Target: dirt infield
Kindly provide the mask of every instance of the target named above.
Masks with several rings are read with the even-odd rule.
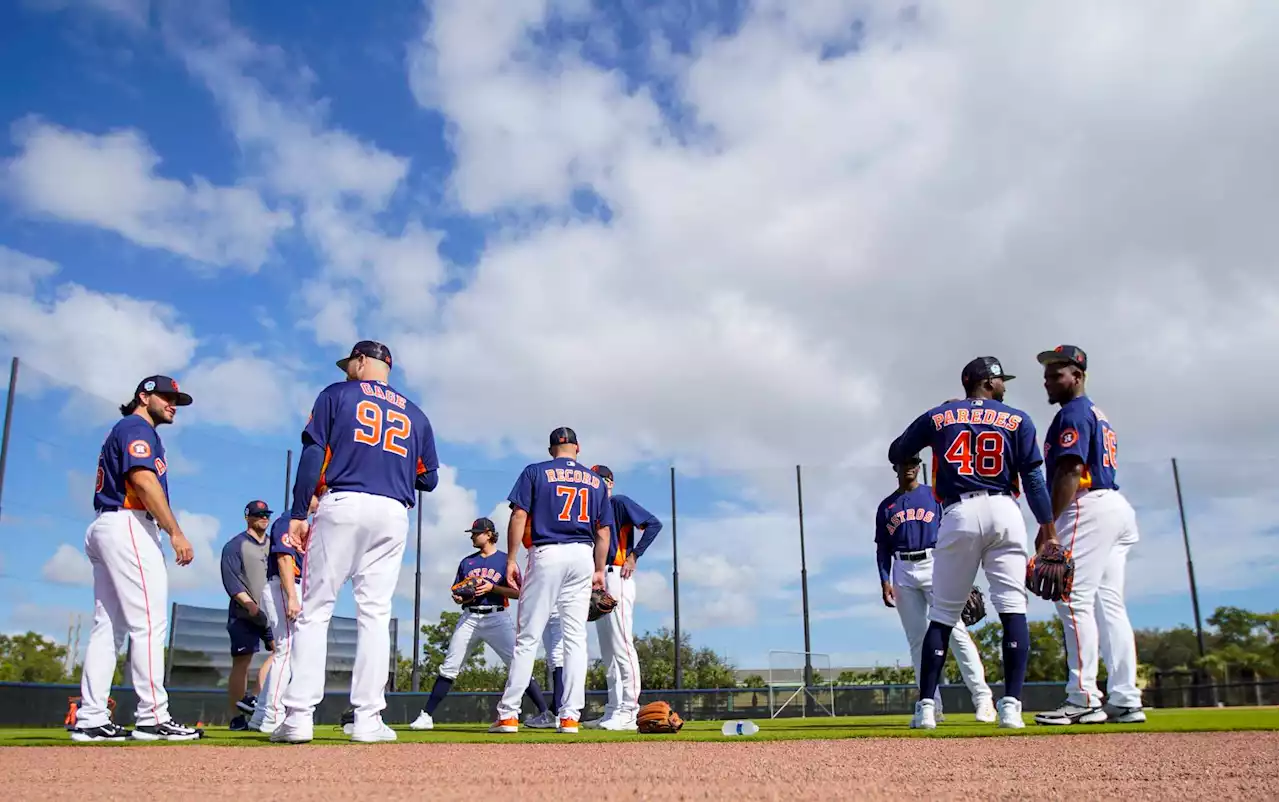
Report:
[[[173,745],[151,748],[120,748],[91,746],[11,748],[0,751],[0,800],[95,800],[140,798],[253,799],[269,794],[292,800],[439,800],[491,798],[521,799],[664,800],[724,799],[741,800],[938,798],[1027,799],[1276,799],[1278,790],[1277,732],[1120,734],[1056,737],[861,739],[830,741],[616,744],[398,744],[253,748]],[[268,778],[288,778],[288,791],[273,783]]]

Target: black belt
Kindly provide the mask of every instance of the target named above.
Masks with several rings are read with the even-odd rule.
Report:
[[[463,610],[479,615],[486,615],[490,613],[497,612],[504,610],[504,607],[494,606],[479,606],[475,607],[463,607]]]
[[[897,559],[910,562],[918,562],[930,557],[928,549],[919,551],[902,551],[896,552]]]
[[[148,512],[144,510],[133,510],[117,506],[111,507],[103,507],[97,509],[97,514],[100,515],[104,513],[120,511],[137,512],[144,512],[148,521],[155,521],[154,517]]]

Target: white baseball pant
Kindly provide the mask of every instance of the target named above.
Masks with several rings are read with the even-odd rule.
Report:
[[[536,546],[529,550],[520,593],[515,651],[509,670],[506,686],[497,709],[498,720],[516,719],[520,711],[521,700],[530,682],[538,645],[553,608],[559,613],[563,641],[565,698],[561,702],[558,718],[578,720],[585,701],[585,682],[588,664],[586,621],[594,568],[594,548],[593,544],[571,543]]]
[[[933,583],[934,561],[932,555],[915,562],[895,558],[891,573],[891,578],[896,608],[906,635],[917,679],[919,678],[923,640],[929,625],[928,611],[933,599]],[[961,624],[957,624],[950,634],[950,646],[965,684],[977,709],[983,701],[992,700],[992,691],[985,681],[985,673],[980,654],[968,630]],[[940,683],[935,695],[936,709],[942,710]]]
[[[505,609],[484,613],[477,613],[463,609],[451,638],[446,656],[439,670],[439,675],[451,680],[457,677],[467,656],[478,639],[492,648],[506,666],[510,666],[514,652],[516,636],[514,622]]]
[[[86,530],[84,549],[92,567],[95,604],[94,618],[82,669],[81,700],[76,716],[77,728],[101,727],[110,721],[108,702],[118,653],[127,635],[130,645],[130,671],[138,701],[134,723],[144,726],[170,721],[164,684],[164,653],[167,639],[169,604],[167,571],[158,527],[143,511],[123,510],[100,513]]]
[[[295,623],[288,620],[285,611],[285,597],[278,577],[272,577],[264,587],[262,607],[266,613],[274,638],[275,651],[258,699],[253,717],[249,722],[250,728],[270,732],[284,717],[283,694],[292,676],[292,646]]]
[[[351,679],[350,702],[354,709],[353,733],[366,732],[381,727],[381,713],[385,708],[385,692],[390,670],[390,622],[393,593],[397,582],[408,533],[407,507],[394,499],[360,492],[332,491],[322,496],[315,514],[309,546],[304,560],[300,602],[302,607],[292,635],[292,677],[282,697],[287,716],[283,723],[292,729],[311,727],[314,710],[324,695],[329,625],[337,595],[346,582],[351,580],[358,624],[356,655]]]
[[[1081,493],[1064,511],[1056,523],[1059,539],[1072,554],[1075,565],[1073,587],[1068,600],[1055,604],[1063,625],[1068,667],[1067,693],[1069,703],[1084,706],[1099,706],[1103,701],[1097,685],[1097,665],[1100,651],[1108,672],[1108,694],[1111,704],[1121,707],[1141,707],[1141,692],[1137,685],[1137,661],[1135,640],[1124,598],[1125,571],[1128,552],[1140,540],[1135,510],[1119,491],[1104,489]]]
[[[957,626],[980,566],[988,578],[991,606],[999,613],[1026,613],[1027,595],[1025,580],[1028,557],[1026,526],[1016,501],[1010,496],[978,492],[963,494],[960,500],[944,508],[934,551],[933,596],[929,619],[951,627]]]
[[[601,720],[615,719],[626,722],[634,721],[638,712],[641,686],[640,668],[632,636],[636,588],[634,578],[622,579],[620,566],[613,566],[606,573],[606,590],[619,602],[613,612],[598,619],[596,625],[602,660],[606,670],[609,697]]]
[[[546,656],[546,661],[549,669],[563,668],[564,664],[563,641],[562,630],[558,612],[553,608],[543,633],[542,640]]]

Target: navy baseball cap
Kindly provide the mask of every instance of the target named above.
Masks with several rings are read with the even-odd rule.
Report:
[[[383,361],[391,368],[393,362],[391,352],[387,346],[379,342],[368,340],[357,342],[353,347],[349,356],[335,362],[338,368],[345,371],[347,364],[350,360],[362,355]]]
[[[146,393],[171,394],[176,396],[175,405],[180,406],[190,405],[193,399],[190,395],[180,391],[178,383],[171,377],[160,375],[153,375],[142,380],[135,390],[135,396],[139,393]]]
[[[549,441],[549,445],[552,447],[568,443],[578,445],[576,433],[570,427],[559,427],[550,434]]]
[[[612,481],[614,478],[612,471],[607,465],[592,465],[591,470],[603,479]]]
[[[474,520],[472,526],[465,531],[472,534],[479,533],[485,533],[496,532],[496,527],[493,521],[487,517],[481,517]]]
[[[1077,346],[1064,344],[1048,351],[1044,351],[1038,354],[1037,359],[1042,365],[1061,364],[1070,364],[1076,366],[1082,371],[1087,371],[1087,354]]]
[[[272,512],[266,502],[261,500],[255,500],[246,505],[245,512],[245,516],[269,516]]]
[[[962,372],[962,385],[968,387],[984,380],[998,378],[1011,381],[1015,376],[1005,372],[999,360],[991,356],[983,356],[970,361],[964,368]]]

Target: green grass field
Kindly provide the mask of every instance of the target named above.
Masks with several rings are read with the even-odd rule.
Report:
[[[909,729],[909,716],[823,717],[754,720],[761,732],[749,737],[732,737],[738,741],[863,738],[868,737],[1021,737],[1101,733],[1148,732],[1277,731],[1280,727],[1280,709],[1273,707],[1256,708],[1205,708],[1149,710],[1146,724],[1122,725],[1111,724],[1058,727],[1036,725],[1030,712],[1024,716],[1028,726],[1022,730],[1001,730],[994,724],[976,723],[969,714],[949,715],[936,731],[928,732]],[[644,735],[583,729],[576,735],[561,735],[552,730],[523,729],[519,734],[488,734],[487,724],[465,725],[441,725],[429,732],[414,732],[405,725],[394,725],[401,743],[496,743],[500,742],[533,743],[659,741],[665,740],[700,741],[730,740],[720,734],[721,721],[688,722],[680,733],[672,736]],[[75,744],[61,727],[30,729],[0,729],[0,746],[112,746],[123,748],[146,746],[180,746],[185,744],[129,742],[118,744]],[[234,732],[220,727],[206,729],[206,737],[196,744],[247,746],[273,746],[262,733]],[[338,726],[316,726],[314,744],[351,744]]]

